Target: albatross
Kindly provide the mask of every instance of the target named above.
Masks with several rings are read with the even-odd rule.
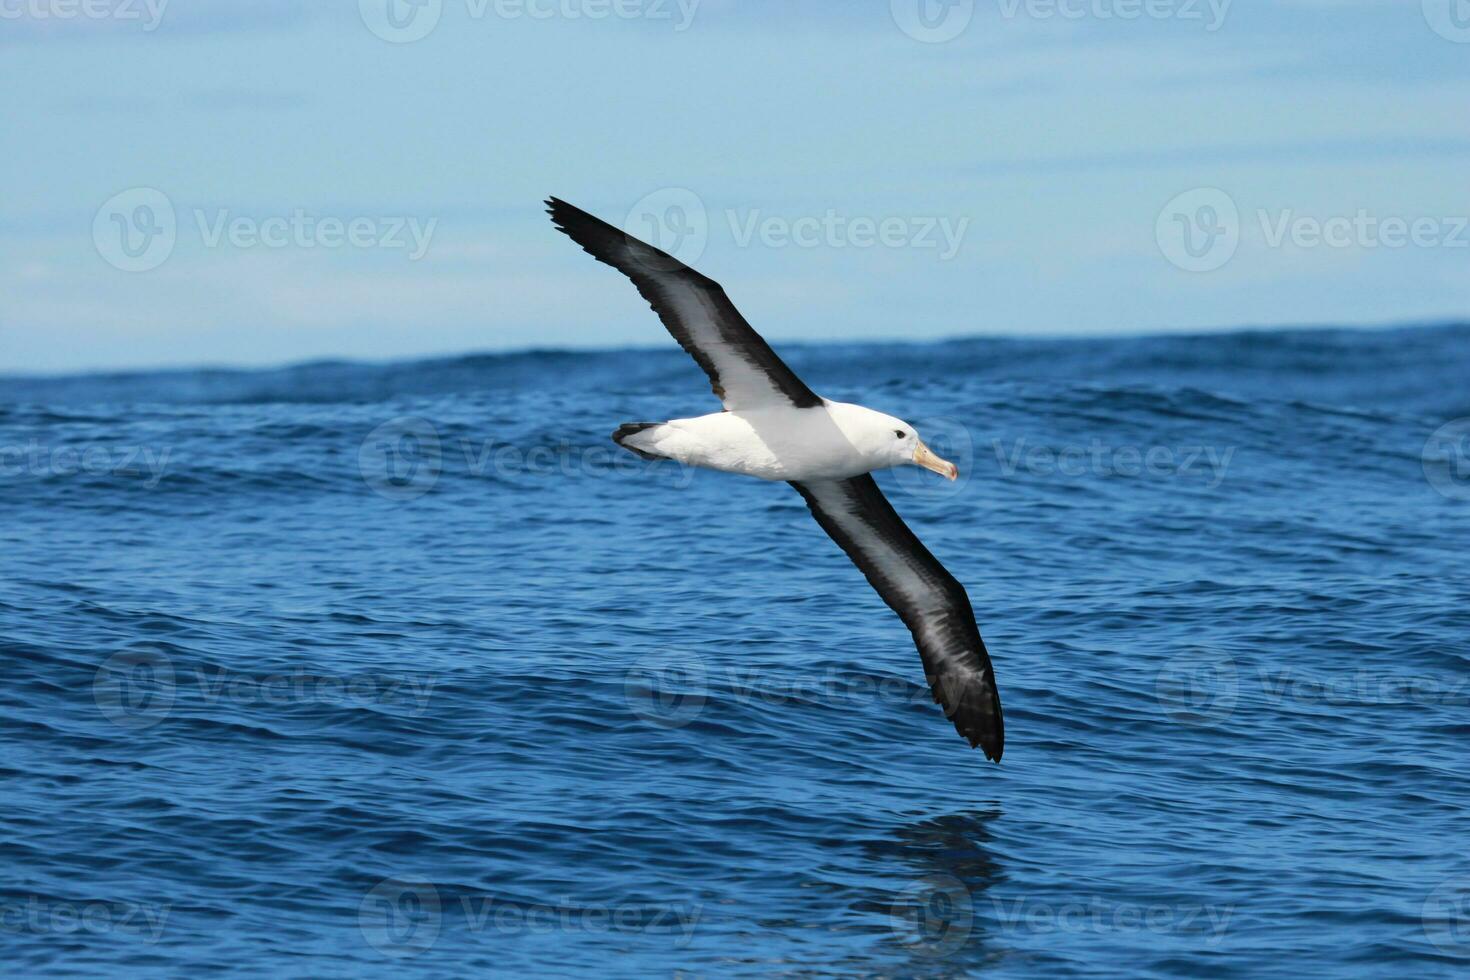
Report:
[[[958,468],[929,449],[910,423],[867,407],[829,400],[814,393],[777,355],[731,303],[721,285],[664,252],[554,196],[546,201],[553,224],[595,258],[629,278],[672,336],[707,374],[724,411],[689,419],[624,423],[611,436],[618,445],[649,460],[668,459],[689,465],[788,483],[802,496],[818,524],[838,544],[912,633],[932,695],[962,736],[994,762],[1001,759],[1004,735],[1001,707],[989,657],[965,591],[900,518],[871,475],[875,471],[912,463],[954,481]]]

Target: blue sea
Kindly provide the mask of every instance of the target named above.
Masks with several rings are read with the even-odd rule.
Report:
[[[968,590],[997,670],[1008,734],[1001,765],[968,748],[931,701],[909,635],[786,486],[639,460],[609,442],[617,424],[714,411],[705,378],[671,342],[647,351],[510,353],[384,364],[338,363],[0,380],[1,969],[11,977],[716,976],[1059,977],[1466,976],[1470,957],[1470,326],[1088,339],[776,346],[816,391],[902,416],[963,472],[954,485],[915,468],[879,476],[897,509]]]

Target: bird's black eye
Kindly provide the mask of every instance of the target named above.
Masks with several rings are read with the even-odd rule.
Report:
[[[896,438],[900,439],[904,439],[907,435],[901,430],[895,430]]]

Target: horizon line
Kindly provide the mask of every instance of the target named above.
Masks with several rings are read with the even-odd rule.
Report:
[[[212,372],[247,374],[276,372],[330,365],[357,366],[379,366],[457,361],[472,358],[509,358],[537,354],[594,355],[639,352],[678,351],[678,346],[661,344],[602,346],[525,346],[495,349],[466,349],[458,352],[383,358],[358,358],[328,355],[314,358],[258,365],[203,362],[188,364],[117,368],[98,367],[56,372],[0,368],[0,382],[9,380],[29,382],[89,378]],[[1179,339],[1206,339],[1248,334],[1326,333],[1335,331],[1382,332],[1470,328],[1470,319],[1449,317],[1443,319],[1402,321],[1374,324],[1320,324],[1285,326],[1242,326],[1181,330],[1147,330],[1100,333],[964,334],[916,339],[869,337],[851,340],[817,339],[775,339],[771,346],[798,348],[866,347],[900,345],[918,347],[977,341],[1012,343],[1101,342],[1158,338]]]

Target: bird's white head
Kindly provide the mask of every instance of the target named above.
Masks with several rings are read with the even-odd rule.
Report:
[[[951,480],[958,478],[958,469],[954,464],[941,458],[926,446],[913,426],[902,420],[861,406],[844,405],[840,421],[846,437],[863,455],[874,463],[873,469],[894,467],[907,464],[918,465]]]

